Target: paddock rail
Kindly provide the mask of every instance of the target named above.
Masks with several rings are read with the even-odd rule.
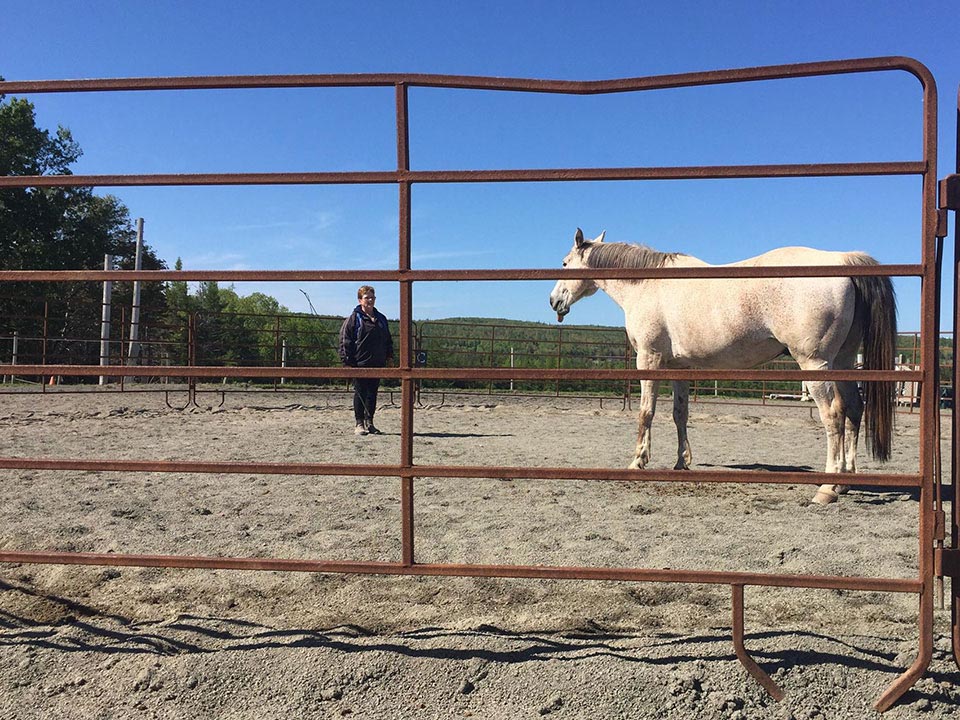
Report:
[[[144,186],[390,184],[399,188],[398,261],[394,270],[182,271],[0,270],[0,280],[46,282],[119,280],[182,281],[385,281],[399,283],[400,367],[372,370],[333,368],[169,367],[150,370],[155,376],[336,378],[375,377],[398,379],[401,387],[401,444],[399,461],[392,465],[363,465],[177,462],[0,457],[0,469],[117,470],[136,472],[233,473],[394,476],[400,479],[402,557],[398,563],[340,562],[258,558],[129,555],[125,554],[0,551],[0,562],[146,566],[393,574],[555,578],[721,584],[731,586],[734,649],[747,670],[776,698],[784,694],[768,674],[750,658],[744,645],[743,611],[745,586],[807,587],[909,593],[918,596],[919,639],[917,660],[876,700],[877,710],[886,710],[923,675],[931,659],[933,636],[934,545],[937,527],[943,528],[937,473],[937,291],[936,123],[937,101],[935,81],[923,64],[909,58],[885,57],[586,82],[410,74],[286,75],[0,82],[1,94],[278,88],[393,87],[395,103],[397,168],[385,171],[36,176],[0,177],[0,188]],[[856,371],[730,371],[542,370],[415,367],[412,361],[414,284],[433,281],[544,280],[582,278],[675,278],[816,277],[857,275],[921,277],[921,361],[918,369],[904,372]],[[602,379],[615,381],[680,379],[913,381],[922,384],[920,413],[921,443],[918,473],[895,475],[851,474],[731,473],[419,465],[413,455],[415,383],[429,379],[530,380]],[[854,267],[681,268],[634,270],[414,270],[411,265],[411,192],[420,183],[546,182],[862,176],[917,175],[922,178],[920,263]],[[442,564],[418,563],[415,558],[414,479],[506,477],[644,482],[832,483],[920,489],[918,574],[913,579],[623,568]],[[919,80],[923,94],[923,157],[911,161],[799,164],[491,170],[415,170],[410,167],[408,90],[417,87],[579,95],[631,92],[832,75],[904,71]],[[21,365],[8,368],[12,374],[99,375],[101,367]],[[115,367],[110,374],[127,377],[144,373],[140,367]]]
[[[952,454],[951,477],[952,492],[950,534],[951,547],[944,547],[945,529],[938,529],[935,559],[937,577],[951,577],[951,628],[953,656],[956,663],[960,668],[960,505],[960,467],[960,430],[958,426],[960,415],[954,400],[952,411]],[[953,302],[954,328],[960,327],[960,232],[960,88],[958,88],[956,127],[957,132],[956,157],[956,172],[943,179],[939,185],[939,205],[941,213],[940,233],[947,235],[946,216],[948,211],[954,211],[954,266],[953,271],[954,293]],[[954,389],[960,374],[960,369],[955,366],[953,370]],[[957,350],[956,332],[953,339],[954,358]]]

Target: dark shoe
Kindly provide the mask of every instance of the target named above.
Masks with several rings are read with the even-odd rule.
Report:
[[[383,433],[373,425],[372,422],[366,423],[366,430],[368,434],[378,435]]]
[[[368,431],[362,423],[356,425],[354,432],[355,435],[368,435]]]

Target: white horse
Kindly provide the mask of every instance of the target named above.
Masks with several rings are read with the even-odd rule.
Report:
[[[865,369],[893,370],[896,341],[896,313],[893,287],[888,277],[856,276],[791,278],[605,280],[579,279],[557,281],[549,300],[560,322],[576,301],[602,289],[624,309],[626,331],[637,356],[638,370],[666,368],[730,369],[755,367],[788,351],[803,370],[853,369],[862,342]],[[816,402],[827,434],[826,473],[856,472],[856,451],[863,413],[874,458],[883,461],[889,459],[894,409],[893,382],[865,382],[863,399],[855,381],[807,381],[808,391]],[[633,268],[706,267],[708,263],[686,254],[659,252],[643,246],[603,242],[604,233],[590,242],[578,228],[573,248],[562,263],[566,268]],[[823,251],[801,247],[785,247],[731,265],[750,266],[877,265],[877,261],[864,253]],[[658,381],[642,380],[637,444],[631,468],[645,468],[651,453],[651,426],[657,401]],[[687,434],[689,382],[674,380],[674,418],[678,435],[678,458],[675,469],[689,469],[692,457]],[[836,501],[842,485],[821,485],[812,501],[824,505]]]

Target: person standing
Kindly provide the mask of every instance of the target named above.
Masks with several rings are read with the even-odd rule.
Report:
[[[376,296],[374,287],[364,284],[357,291],[359,303],[344,321],[340,331],[339,346],[339,355],[344,365],[350,367],[384,367],[393,357],[393,343],[386,317],[375,308]],[[354,409],[356,425],[354,431],[356,435],[382,434],[373,424],[380,378],[354,378]]]

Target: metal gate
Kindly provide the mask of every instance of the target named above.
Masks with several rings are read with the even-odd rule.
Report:
[[[953,658],[960,668],[960,508],[958,504],[960,485],[960,470],[957,465],[960,460],[960,433],[957,426],[960,416],[954,400],[952,414],[953,421],[951,442],[952,454],[951,481],[952,485],[950,547],[944,548],[945,528],[938,527],[936,540],[937,544],[935,555],[937,577],[951,577],[951,614]],[[954,210],[954,266],[953,271],[954,293],[954,328],[960,327],[960,256],[960,184],[960,88],[958,88],[957,107],[957,118],[956,173],[948,176],[940,183],[939,202],[941,218],[939,235],[946,236],[946,211]],[[960,379],[960,369],[954,367],[952,383],[955,395]],[[957,351],[957,340],[955,335],[953,343],[953,352]],[[944,519],[941,511],[938,520]]]
[[[395,96],[397,168],[391,171],[267,173],[41,176],[0,177],[0,188],[152,185],[394,184],[399,190],[398,262],[395,271],[0,271],[2,281],[203,280],[236,281],[389,281],[400,286],[400,347],[398,368],[157,367],[150,375],[201,378],[326,378],[377,377],[399,380],[402,398],[400,456],[395,464],[256,463],[0,458],[1,469],[383,476],[400,478],[402,556],[400,562],[358,562],[257,558],[0,551],[0,562],[422,575],[551,578],[722,584],[731,587],[733,640],[737,657],[766,690],[779,699],[784,692],[749,656],[744,646],[744,587],[755,586],[884,591],[915,594],[918,598],[919,647],[916,661],[877,699],[876,708],[886,710],[924,674],[932,655],[935,576],[958,574],[956,549],[942,549],[945,523],[940,501],[937,461],[938,415],[937,239],[944,234],[944,211],[937,210],[936,139],[937,96],[934,79],[922,63],[898,57],[802,64],[592,82],[577,82],[405,74],[196,77],[16,82],[0,82],[0,94],[16,93],[267,88],[394,87]],[[415,463],[413,438],[416,382],[429,379],[521,380],[609,379],[613,380],[765,379],[907,381],[922,383],[919,468],[915,474],[817,474],[817,482],[920,489],[918,576],[909,579],[710,571],[683,571],[631,567],[613,568],[419,563],[415,556],[414,485],[417,478],[506,478],[791,484],[812,482],[809,473],[681,471],[423,465]],[[564,278],[639,278],[660,277],[732,278],[784,276],[815,277],[856,275],[920,277],[922,365],[913,371],[813,371],[543,370],[496,368],[419,368],[413,354],[413,290],[416,283],[443,281],[540,280]],[[418,183],[458,183],[867,176],[910,175],[922,177],[921,263],[904,265],[618,270],[414,270],[411,266],[411,189]],[[923,92],[923,156],[907,162],[494,170],[413,170],[409,158],[408,90],[417,87],[589,95],[857,73],[908,72],[920,82]],[[99,367],[69,365],[17,365],[8,372],[20,375],[98,376],[104,371]],[[111,367],[111,376],[142,375],[142,367]],[[958,647],[956,617],[957,583],[954,579],[954,651]],[[948,197],[957,200],[956,180],[944,184]],[[954,504],[953,545],[957,544],[956,508]]]

